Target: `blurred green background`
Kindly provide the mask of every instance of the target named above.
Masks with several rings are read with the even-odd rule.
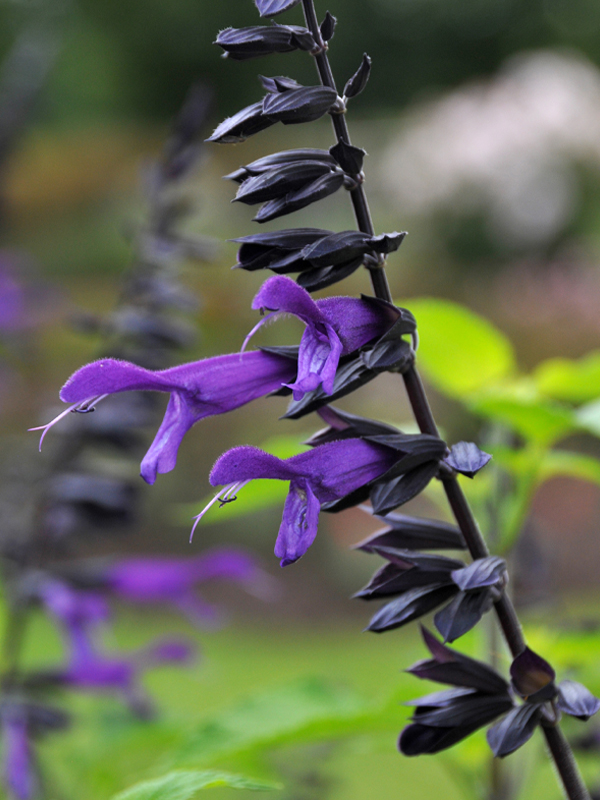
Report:
[[[368,89],[352,103],[348,117],[354,143],[367,149],[367,188],[378,230],[409,230],[409,237],[389,262],[393,293],[409,307],[411,296],[449,297],[488,317],[511,338],[522,371],[553,355],[576,357],[600,346],[600,4],[587,0],[333,0],[327,7],[339,20],[329,55],[340,87],[356,69],[365,50],[374,60]],[[0,246],[21,253],[25,279],[41,288],[45,317],[43,328],[6,350],[12,370],[1,397],[5,471],[19,448],[21,469],[36,469],[36,441],[23,442],[22,430],[50,418],[58,388],[73,370],[97,354],[98,337],[77,331],[72,319],[108,313],[118,300],[120,279],[131,259],[131,230],[145,218],[139,170],[159,150],[171,119],[194,81],[213,91],[213,124],[261,97],[257,73],[290,75],[305,83],[315,83],[314,68],[305,54],[293,53],[243,64],[221,59],[212,42],[219,29],[258,23],[252,0],[91,0],[55,2],[4,0],[0,6],[0,59],[24,35],[57,53],[29,118],[2,165]],[[348,598],[373,572],[372,558],[347,550],[376,527],[355,510],[323,520],[317,542],[304,559],[281,574],[271,553],[280,513],[279,507],[199,528],[193,549],[232,541],[256,549],[279,582],[278,600],[267,604],[214,588],[211,596],[231,609],[232,628],[206,635],[208,660],[182,680],[171,672],[155,678],[159,699],[166,709],[165,730],[151,746],[141,737],[131,765],[116,765],[114,744],[125,721],[114,711],[105,713],[107,749],[97,755],[112,765],[90,797],[105,797],[150,772],[157,754],[197,720],[263,687],[314,674],[381,700],[396,692],[402,700],[420,692],[414,681],[397,673],[423,654],[414,633],[358,634],[370,613]],[[257,231],[247,207],[229,203],[234,191],[220,176],[268,152],[299,146],[329,147],[333,140],[327,119],[308,126],[274,127],[237,147],[210,145],[189,191],[198,207],[189,228],[222,242],[215,264],[189,266],[185,281],[200,300],[198,342],[180,355],[183,361],[236,350],[257,319],[249,304],[264,275],[232,272],[236,246],[223,240]],[[539,489],[527,527],[528,557],[538,581],[529,594],[576,627],[583,619],[596,626],[600,489],[591,482],[557,477]],[[155,487],[141,486],[147,510],[135,538],[89,542],[89,554],[126,550],[187,552],[189,504],[204,500],[210,465],[223,450],[238,443],[261,444],[276,434],[311,435],[314,420],[273,423],[286,407],[277,397],[201,423],[185,438],[176,472],[160,478]],[[354,739],[327,752],[281,755],[292,787],[285,798],[368,798],[416,795],[417,787],[459,798],[458,767],[449,762],[405,762],[394,754],[394,722],[372,740]],[[395,376],[383,376],[342,404],[347,409],[411,427],[410,414]],[[312,225],[339,230],[354,227],[347,198],[340,193],[271,227]],[[457,402],[432,389],[433,408],[449,441],[480,436],[486,428]],[[290,320],[264,330],[257,345],[296,342],[302,326]],[[54,743],[50,755],[67,775],[79,744],[76,734]],[[566,444],[600,457],[599,440],[580,434]],[[432,496],[413,501],[408,513],[443,514]],[[366,274],[357,273],[342,287],[344,293],[368,292]],[[543,777],[530,797],[559,796]],[[173,627],[173,620],[144,618],[143,629]],[[137,642],[135,625],[125,622],[120,635],[129,643]],[[301,24],[299,7],[281,21]],[[323,756],[328,766],[310,773]]]

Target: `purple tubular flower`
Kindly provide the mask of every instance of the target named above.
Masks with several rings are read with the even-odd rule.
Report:
[[[37,591],[39,597],[56,619],[66,628],[90,626],[109,620],[109,608],[104,598],[99,593],[76,591],[60,580],[48,579],[43,582]]]
[[[305,553],[315,538],[321,504],[338,500],[386,472],[394,463],[397,457],[392,449],[358,439],[348,439],[322,445],[304,453],[283,460],[251,446],[237,447],[223,454],[215,464],[209,478],[211,485],[230,484],[227,495],[252,479],[265,478],[290,481],[290,489],[285,503],[282,521],[274,552],[281,560],[281,567],[293,563]]]
[[[141,670],[166,663],[178,663],[189,661],[193,651],[191,646],[185,642],[168,640],[160,641],[146,649],[133,653],[128,658],[107,656],[98,652],[87,632],[79,626],[72,626],[69,631],[70,651],[68,665],[56,673],[56,679],[60,682],[77,688],[95,691],[115,691],[120,694],[133,711],[142,716],[148,715],[151,706],[139,683]]]
[[[218,578],[224,578],[245,583],[251,590],[260,583],[263,573],[249,555],[235,549],[221,549],[193,558],[140,558],[124,559],[110,566],[104,576],[108,588],[121,597],[129,601],[143,603],[166,602],[172,603],[195,622],[215,620],[215,610],[198,597],[193,590],[196,583]]]
[[[34,760],[29,738],[27,716],[24,708],[12,704],[3,710],[1,717],[2,743],[3,755],[2,763],[3,783],[9,795],[17,800],[31,800],[38,794],[39,784],[34,766]]]
[[[298,371],[295,383],[287,385],[293,390],[294,401],[300,400],[306,392],[315,391],[322,383],[325,393],[331,394],[340,357],[355,351],[388,331],[400,315],[392,305],[388,307],[372,304],[365,300],[348,297],[333,297],[314,301],[308,292],[286,276],[273,276],[265,282],[255,297],[252,304],[253,309],[267,309],[282,313],[291,313],[303,321],[307,327],[301,340],[298,358]]]
[[[41,585],[38,591],[40,597],[61,626],[68,652],[67,666],[49,673],[55,682],[79,688],[94,690],[110,690],[119,692],[135,713],[148,714],[149,702],[139,686],[139,674],[143,669],[162,663],[188,661],[192,652],[189,644],[179,641],[161,641],[126,658],[122,656],[113,657],[102,654],[96,649],[92,629],[108,618],[108,608],[103,597],[95,593],[78,591],[57,580],[48,580]]]
[[[167,473],[175,467],[179,445],[187,431],[202,418],[227,412],[281,388],[282,384],[295,379],[297,362],[284,356],[258,351],[248,353],[223,355],[158,371],[149,370],[124,361],[113,359],[103,359],[84,366],[71,376],[61,390],[60,397],[63,402],[73,404],[73,409],[88,408],[100,397],[119,392],[138,390],[169,392],[171,395],[163,421],[155,438],[141,464],[141,475],[150,484],[154,483],[157,473]]]

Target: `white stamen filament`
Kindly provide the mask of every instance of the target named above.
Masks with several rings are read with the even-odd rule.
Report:
[[[94,410],[95,406],[102,400],[109,395],[104,393],[103,395],[92,397],[78,403],[73,404],[66,409],[45,425],[29,428],[28,431],[34,431],[43,430],[40,440],[39,445],[39,451],[41,451],[44,439],[49,430],[57,423],[71,412],[75,412],[86,413]]]
[[[224,490],[220,490],[194,519],[194,523],[190,535],[189,543],[192,543],[195,530],[200,521],[212,506],[218,502],[220,503],[220,507],[237,499],[236,493],[248,483],[250,482],[250,479],[246,480],[235,482],[226,486]]]
[[[249,342],[256,332],[266,323],[275,316],[282,312],[277,311],[273,311],[264,317],[256,324],[245,338],[240,351],[240,355],[244,352]]]

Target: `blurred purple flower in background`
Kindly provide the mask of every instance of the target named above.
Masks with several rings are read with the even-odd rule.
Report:
[[[17,800],[30,800],[38,794],[39,783],[34,765],[34,758],[30,742],[26,709],[22,706],[15,703],[5,703],[0,714],[2,741],[2,772],[4,785]]]
[[[3,254],[0,251],[0,334],[11,333],[26,327],[27,320],[26,316],[25,299],[23,286],[19,283],[7,268],[4,262]]]
[[[194,592],[194,585],[209,580],[223,578],[241,583],[247,591],[263,598],[269,594],[272,578],[258,566],[253,558],[242,551],[230,548],[214,550],[194,558],[161,558],[141,557],[121,560],[108,567],[104,575],[105,585],[116,595],[128,601],[143,603],[172,603],[195,623],[209,623],[218,621],[218,612]]]
[[[161,640],[148,647],[126,655],[114,656],[98,652],[87,632],[81,626],[72,626],[68,631],[70,651],[66,666],[51,673],[56,682],[77,688],[95,691],[113,691],[120,694],[132,711],[140,716],[147,717],[152,713],[152,705],[150,699],[140,685],[140,677],[143,670],[163,664],[189,662],[192,658],[194,649],[191,644],[182,640]]]
[[[139,684],[140,673],[145,669],[164,663],[178,663],[190,660],[193,650],[192,644],[182,641],[160,641],[126,656],[120,655],[116,657],[99,652],[95,641],[99,624],[106,621],[109,616],[108,606],[103,596],[95,592],[84,592],[75,590],[59,580],[50,579],[42,583],[38,591],[40,598],[58,622],[62,630],[67,651],[67,664],[62,668],[46,670],[42,674],[45,680],[78,688],[94,690],[111,690],[120,693],[125,701],[136,714],[146,716],[151,712],[151,703]]]

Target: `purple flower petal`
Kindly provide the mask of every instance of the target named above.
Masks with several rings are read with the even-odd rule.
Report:
[[[235,448],[222,455],[215,464],[209,478],[211,485],[233,484],[259,478],[289,480],[291,484],[276,547],[276,554],[282,558],[282,566],[291,563],[304,554],[316,535],[318,516],[321,503],[330,502],[345,496],[386,472],[393,464],[397,456],[392,449],[358,439],[346,439],[325,444],[285,460],[280,459],[256,448],[245,446]]]
[[[354,351],[383,334],[393,325],[399,314],[392,306],[375,305],[366,301],[348,297],[337,297],[314,301],[308,292],[286,276],[274,276],[265,282],[253,300],[252,307],[256,309],[266,309],[295,315],[306,324],[307,328],[302,338],[298,358],[298,373],[296,383],[286,385],[293,390],[294,400],[301,400],[305,393],[316,390],[322,383],[325,393],[331,394],[340,357]]]
[[[42,601],[59,622],[68,628],[84,625],[94,625],[109,618],[109,609],[104,598],[99,593],[77,591],[58,580],[45,580],[38,589],[37,593]]]
[[[38,795],[39,784],[34,767],[34,761],[28,734],[26,713],[24,709],[12,705],[5,709],[2,715],[3,769],[3,782],[11,797],[21,800],[31,800]]]
[[[275,545],[275,555],[281,559],[282,568],[296,561],[304,555],[316,537],[320,508],[320,504],[307,481],[291,481],[289,492],[284,507],[282,522]]]
[[[301,340],[298,356],[298,380],[292,384],[286,384],[293,392],[293,398],[297,401],[302,399],[305,393],[315,390],[322,384],[324,391],[328,394],[332,394],[334,381],[342,349],[342,344],[331,326],[325,325],[325,332],[321,332],[318,328],[307,328]]]
[[[293,360],[271,353],[254,351],[248,353],[219,356],[160,371],[148,370],[130,363],[113,359],[104,359],[84,366],[67,381],[60,394],[62,401],[76,404],[99,396],[133,390],[148,390],[170,392],[171,396],[163,422],[148,452],[142,461],[141,476],[149,483],[154,483],[157,473],[166,473],[175,467],[179,446],[186,432],[202,418],[230,411],[280,388],[296,376],[297,367]]]
[[[256,310],[264,308],[293,314],[306,323],[321,323],[325,321],[322,314],[319,310],[317,304],[306,290],[299,286],[291,278],[276,275],[266,280],[252,301],[252,308]]]
[[[283,480],[291,480],[300,473],[285,461],[254,447],[248,446],[241,446],[229,450],[217,459],[209,477],[210,484],[215,486],[253,479],[267,478]]]

